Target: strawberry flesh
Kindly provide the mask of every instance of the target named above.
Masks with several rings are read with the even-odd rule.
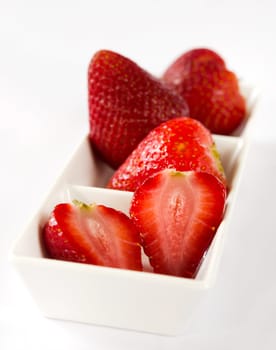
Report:
[[[129,218],[123,213],[114,209],[101,205],[88,205],[81,203],[74,205],[70,203],[61,203],[56,206],[53,211],[50,218],[46,224],[43,231],[43,238],[48,255],[52,258],[83,263],[137,270],[142,270],[140,241],[139,234]]]
[[[131,216],[141,235],[143,248],[155,272],[177,276],[191,278],[195,277],[205,253],[210,245],[223,216],[226,194],[225,187],[217,178],[210,174],[201,172],[179,172],[172,170],[166,169],[151,176],[135,191],[130,210]]]

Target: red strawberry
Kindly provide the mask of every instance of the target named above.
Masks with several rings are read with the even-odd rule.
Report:
[[[210,132],[198,121],[194,119],[185,117],[172,119],[163,123],[150,132],[115,173],[110,180],[107,187],[123,190],[133,191],[149,176],[156,172],[166,168],[172,168],[181,171],[195,170],[208,172],[220,178],[223,183],[226,184],[225,176],[220,158]]]
[[[90,139],[93,146],[107,163],[116,169],[122,163],[137,145],[147,134],[150,130],[164,121],[176,116],[188,115],[188,109],[187,104],[183,99],[157,79],[152,76],[130,60],[116,53],[109,51],[100,51],[92,58],[89,68],[88,77],[89,99],[90,127]]]
[[[199,172],[177,172],[173,170],[166,169],[151,176],[137,189],[132,200],[130,211],[131,216],[141,235],[144,250],[155,272],[191,278],[195,276],[206,251],[210,245],[223,216],[225,204],[226,193],[224,185],[215,177],[211,174]]]
[[[246,106],[244,97],[240,93],[237,78],[235,74],[227,69],[223,60],[217,53],[207,49],[194,49],[182,55],[168,68],[163,77],[163,79],[169,86],[174,87],[177,92],[187,101],[190,109],[190,116],[201,121],[212,133],[223,134],[230,134],[239,126],[246,116]]]
[[[83,263],[89,263],[99,265],[137,270],[142,270],[140,240],[139,235],[131,221],[125,214],[114,209],[101,205],[87,205],[76,201],[76,205],[65,203],[60,204],[55,207],[49,220],[44,227],[43,236],[46,249],[50,257],[58,259]]]

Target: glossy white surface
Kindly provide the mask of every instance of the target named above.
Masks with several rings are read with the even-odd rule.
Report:
[[[219,259],[223,252],[223,245],[231,220],[231,213],[235,204],[244,158],[244,141],[239,138],[218,136],[214,138],[223,163],[230,190],[228,197],[224,218],[195,280],[160,275],[151,273],[127,271],[120,269],[109,268],[57,261],[44,258],[43,249],[40,240],[42,228],[54,206],[61,202],[70,202],[75,199],[89,203],[103,204],[125,212],[128,216],[132,193],[95,187],[90,187],[104,185],[110,171],[93,156],[87,137],[80,145],[73,155],[70,161],[38,210],[34,213],[34,217],[16,241],[11,252],[11,261],[21,276],[34,299],[44,315],[53,318],[61,319],[167,335],[176,335],[183,334],[186,324],[216,281],[216,274],[219,268]],[[165,317],[160,317],[158,310],[162,310]]]
[[[275,269],[276,263],[275,213],[276,129],[275,85],[276,71],[275,16],[276,6],[273,0],[258,2],[234,0],[230,2],[216,1],[139,1],[136,5],[128,1],[79,1],[75,3],[49,0],[43,4],[31,0],[1,2],[0,21],[1,54],[0,59],[0,134],[1,176],[0,313],[0,350],[31,349],[62,349],[184,349],[276,349],[276,307],[275,303],[276,285]],[[232,214],[231,231],[226,240],[215,287],[193,317],[182,336],[172,338],[42,318],[29,294],[7,260],[11,243],[19,235],[64,166],[66,161],[87,129],[86,78],[87,63],[94,52],[101,48],[110,48],[131,57],[151,72],[162,72],[169,62],[188,48],[202,45],[215,48],[223,55],[233,70],[261,89],[262,95],[256,119],[251,127],[251,144],[242,177],[236,206]]]

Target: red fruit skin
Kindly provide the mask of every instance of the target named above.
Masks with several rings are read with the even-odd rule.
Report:
[[[240,93],[238,82],[236,75],[227,69],[223,60],[218,54],[213,51],[206,49],[195,49],[187,52],[178,58],[167,70],[163,75],[163,79],[170,87],[175,89],[188,103],[190,111],[190,116],[202,122],[212,133],[229,135],[235,131],[238,127],[246,118],[246,104],[245,99]]]
[[[225,187],[217,178],[210,174],[198,172],[177,172],[166,169],[151,176],[135,191],[132,201],[130,211],[131,217],[141,235],[142,243],[145,253],[148,256],[154,272],[182,277],[195,278],[205,254],[211,243],[223,216],[225,205],[226,192]]]
[[[61,203],[55,207],[48,221],[45,225],[43,231],[43,240],[46,251],[49,257],[69,261],[113,267],[123,268],[135,270],[142,270],[140,239],[139,234],[129,218],[123,213],[111,208],[101,205],[85,206],[80,208],[68,203]]]
[[[89,136],[93,147],[98,153],[111,167],[116,168],[124,162],[127,157],[137,145],[147,134],[153,128],[166,120],[180,115],[189,116],[189,110],[186,101],[160,81],[141,68],[135,63],[127,58],[112,51],[102,50],[95,54],[90,63],[88,73],[89,115],[90,132]]]
[[[120,190],[133,191],[145,181],[147,177],[161,170],[168,168],[175,169],[179,171],[187,171],[191,170],[208,172],[216,176],[226,185],[226,179],[222,165],[211,134],[200,122],[194,119],[185,117],[175,118],[163,123],[150,132],[113,175],[109,181],[107,187]]]
[[[189,76],[194,72],[199,72],[201,71],[209,77],[213,76],[218,72],[226,69],[225,63],[222,57],[221,57],[215,52],[209,49],[205,48],[199,48],[188,51],[180,56],[174,63],[170,65],[164,74],[163,77],[167,83],[171,84],[172,87],[180,85],[184,77]],[[195,75],[194,79],[198,78],[197,84],[201,83],[201,74]]]

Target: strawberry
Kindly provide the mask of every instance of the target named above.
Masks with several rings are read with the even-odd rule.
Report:
[[[122,190],[133,191],[149,176],[156,172],[166,168],[172,168],[181,171],[195,170],[208,172],[220,178],[223,183],[226,184],[226,180],[222,165],[211,134],[200,122],[194,119],[186,117],[175,118],[163,123],[151,131],[137,147],[113,175],[109,181],[106,187]]]
[[[223,60],[217,53],[208,49],[195,49],[187,52],[178,58],[167,70],[163,75],[163,79],[169,86],[174,88],[188,103],[190,111],[190,116],[201,121],[212,133],[223,134],[227,135],[233,133],[246,117],[246,106],[244,97],[240,94],[238,80],[235,74],[227,69]]]
[[[148,256],[154,272],[182,277],[194,278],[206,251],[210,245],[223,216],[225,204],[226,193],[224,185],[214,176],[208,173],[191,171],[187,172],[179,172],[172,170],[166,169],[151,176],[135,191],[130,208],[131,217],[140,232],[145,253]]]
[[[188,116],[188,110],[187,103],[177,94],[166,86],[159,80],[155,78],[141,68],[135,63],[128,59],[114,52],[103,50],[96,53],[90,62],[88,74],[89,106],[89,110],[90,132],[89,136],[93,147],[104,160],[113,168],[117,168],[127,157],[142,139],[146,136],[149,131],[162,122],[176,116]]]
[[[142,270],[140,240],[139,235],[131,221],[125,214],[114,209],[101,205],[88,205],[75,201],[75,205],[68,203],[62,203],[57,205],[54,209],[50,217],[43,230],[43,238],[48,255],[52,258],[84,263],[137,270]]]

